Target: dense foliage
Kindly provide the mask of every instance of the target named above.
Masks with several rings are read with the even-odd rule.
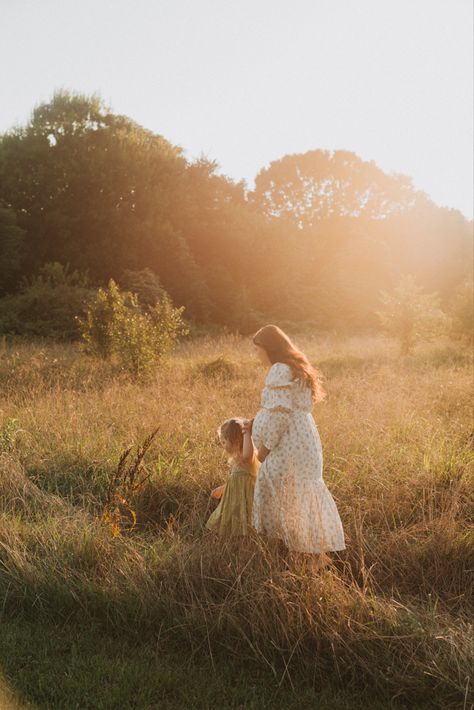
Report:
[[[350,152],[314,150],[302,155],[288,155],[259,172],[253,192],[217,173],[216,163],[202,159],[190,163],[181,149],[126,117],[111,113],[99,98],[61,92],[35,109],[28,124],[0,135],[0,264],[2,293],[19,292],[22,277],[31,278],[47,262],[59,262],[89,276],[92,287],[105,286],[111,277],[121,285],[130,273],[147,271],[169,295],[176,306],[185,306],[187,317],[197,322],[224,324],[247,332],[266,320],[310,322],[319,328],[355,331],[376,325],[381,290],[395,286],[404,274],[411,273],[419,287],[439,294],[442,308],[448,306],[460,284],[470,277],[472,225],[458,211],[437,207],[404,176],[388,174]]]
[[[71,270],[58,262],[51,262],[42,266],[37,274],[22,279],[16,292],[7,295],[0,299],[0,331],[28,337],[31,336],[53,338],[59,340],[71,340],[80,336],[75,319],[86,311],[88,301],[93,297],[93,290],[89,287],[87,276]]]
[[[183,308],[174,308],[168,296],[164,294],[160,299],[144,308],[139,302],[137,294],[130,292],[121,292],[116,283],[111,278],[106,289],[99,288],[95,297],[88,305],[84,319],[78,318],[84,347],[87,352],[105,359],[115,357],[123,368],[137,375],[147,372],[160,357],[169,350],[179,336],[188,332],[181,317]]]
[[[406,275],[392,293],[382,292],[382,309],[377,314],[385,331],[389,334],[398,339],[400,347],[400,355],[407,355],[412,352],[417,340],[423,338],[428,339],[445,331],[445,320],[443,312],[439,309],[437,297],[433,294],[424,294],[414,282],[413,277]]]

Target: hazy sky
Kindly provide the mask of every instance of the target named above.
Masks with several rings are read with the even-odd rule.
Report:
[[[472,0],[0,0],[0,132],[26,120],[35,104],[49,99],[57,88],[99,93],[114,111],[125,114],[185,149],[189,158],[204,154],[218,161],[224,174],[251,182],[261,168],[284,155],[318,148],[352,150],[386,170],[412,175],[416,186],[426,191],[438,204],[457,208],[472,218],[473,166],[473,135]]]

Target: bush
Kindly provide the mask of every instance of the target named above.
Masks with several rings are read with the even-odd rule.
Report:
[[[220,355],[218,358],[199,364],[197,369],[199,373],[207,379],[226,380],[230,380],[236,377],[237,373],[237,369],[235,363],[230,360],[224,355]]]
[[[24,231],[17,224],[17,219],[14,211],[3,206],[0,201],[0,293],[3,294],[10,290],[19,272],[21,261],[21,254],[24,236]]]
[[[423,294],[421,287],[417,286],[412,276],[408,275],[403,277],[399,284],[392,293],[382,292],[381,297],[383,305],[383,310],[376,312],[382,325],[388,334],[398,339],[400,347],[400,355],[407,355],[412,351],[418,339],[427,339],[441,332],[445,319],[443,312],[439,308],[437,294]]]
[[[158,276],[149,268],[137,271],[125,269],[119,281],[119,285],[124,289],[132,292],[136,294],[140,305],[146,307],[150,307],[163,299],[167,295],[161,284]]]
[[[167,294],[144,312],[139,306],[137,294],[126,291],[122,292],[112,278],[107,289],[99,289],[94,300],[88,307],[85,319],[78,318],[86,352],[106,359],[115,356],[123,368],[137,375],[150,369],[162,355],[170,349],[179,336],[187,333],[187,329],[181,316],[185,308],[174,308]]]
[[[451,336],[472,344],[474,337],[474,284],[472,280],[468,280],[459,286],[456,291],[450,307],[451,327]]]
[[[125,301],[128,292],[121,293],[115,282],[111,278],[107,289],[99,288],[93,301],[89,305],[84,319],[76,317],[86,352],[104,359],[111,357],[115,347],[115,330],[119,322],[126,319],[128,311]]]
[[[76,271],[69,272],[69,267],[56,262],[47,263],[30,279],[23,279],[18,293],[0,297],[0,332],[29,336],[38,336],[63,340],[75,339],[79,337],[76,320],[77,315],[85,312],[87,304],[93,293],[88,287],[88,277]]]

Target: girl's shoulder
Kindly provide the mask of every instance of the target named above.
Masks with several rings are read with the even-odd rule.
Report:
[[[293,384],[294,380],[294,375],[292,369],[287,363],[277,362],[270,367],[265,379],[265,385],[271,387],[284,387]]]

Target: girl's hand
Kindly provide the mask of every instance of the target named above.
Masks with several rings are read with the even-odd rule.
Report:
[[[253,419],[251,420],[245,420],[242,425],[242,433],[243,435],[248,434],[252,435],[252,431]]]
[[[220,486],[219,486],[212,490],[210,496],[213,498],[220,499],[222,496],[225,488],[225,484],[224,484]]]

